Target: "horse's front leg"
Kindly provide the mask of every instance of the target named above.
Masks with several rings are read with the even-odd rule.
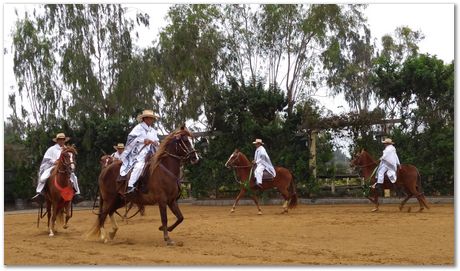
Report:
[[[51,219],[49,227],[49,237],[53,237],[54,235],[55,229],[55,225],[57,214],[57,209],[55,205],[53,208],[52,206],[52,212]]]
[[[243,197],[246,192],[246,189],[244,188],[242,188],[237,196],[237,197],[233,205],[231,211],[230,209],[230,213],[233,213],[235,210],[236,206],[238,203],[241,197]]]
[[[375,212],[379,210],[379,193],[380,189],[376,187],[377,188],[373,188],[373,193],[374,195],[373,202],[375,206],[375,207],[370,211]]]
[[[170,238],[168,234],[167,223],[167,206],[165,202],[161,202],[159,203],[159,207],[161,218],[162,226],[159,227],[159,230],[163,231],[164,240],[166,241],[167,245],[173,245],[175,244],[173,240],[171,239]]]
[[[65,222],[63,226],[64,229],[67,229],[68,227],[68,221],[70,220],[71,216],[71,203],[70,200],[67,204],[66,202],[65,213]]]
[[[177,219],[175,223],[167,228],[168,231],[170,232],[183,221],[184,218],[179,208],[177,201],[174,200],[174,201],[169,204],[168,205],[170,209],[176,217]]]

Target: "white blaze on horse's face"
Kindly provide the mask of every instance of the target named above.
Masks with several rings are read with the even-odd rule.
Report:
[[[195,164],[199,161],[199,157],[196,151],[192,154],[194,155],[194,159],[191,159],[192,164]],[[192,150],[195,150],[193,138],[192,137],[188,137]]]
[[[226,167],[229,168],[230,168],[229,162],[236,156],[236,153],[235,152],[231,154],[229,158],[225,164]]]
[[[73,153],[69,152],[69,154],[71,166],[72,171],[76,170],[75,169],[75,166],[73,157]]]

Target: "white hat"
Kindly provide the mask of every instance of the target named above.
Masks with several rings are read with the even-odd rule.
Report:
[[[113,146],[115,150],[122,149],[126,148],[125,147],[123,143],[119,143],[115,146]]]
[[[383,141],[381,142],[384,144],[393,144],[395,143],[391,140],[393,139],[387,138]]]
[[[142,122],[142,119],[145,117],[150,117],[154,119],[155,120],[159,119],[158,118],[154,113],[153,110],[143,110],[142,114],[138,115],[137,118],[138,122]]]
[[[257,144],[258,143],[264,145],[264,142],[263,144],[262,139],[256,139],[253,143],[253,144]]]
[[[58,133],[56,136],[56,138],[52,139],[54,142],[57,142],[57,139],[65,139],[65,143],[66,142],[70,140],[70,137],[66,137],[64,133]]]

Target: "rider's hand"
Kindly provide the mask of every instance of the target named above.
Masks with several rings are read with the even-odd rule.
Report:
[[[153,143],[153,141],[149,139],[144,139],[144,145],[148,145]]]

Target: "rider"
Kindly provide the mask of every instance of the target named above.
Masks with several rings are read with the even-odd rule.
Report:
[[[66,137],[64,133],[58,133],[54,139],[52,139],[56,144],[48,148],[44,155],[39,171],[38,176],[38,182],[36,190],[36,194],[31,200],[38,203],[42,203],[44,200],[44,195],[43,188],[45,187],[46,181],[51,174],[52,169],[57,165],[64,143],[70,140],[70,138]],[[80,191],[77,178],[74,172],[72,172],[70,178],[75,191],[76,191],[73,201],[75,204],[81,202],[83,199],[80,194]]]
[[[121,160],[120,159],[120,157],[123,152],[125,148],[124,144],[122,143],[118,143],[117,146],[113,146],[116,151],[117,152],[112,153],[111,156],[115,159]]]
[[[396,172],[400,164],[399,158],[398,158],[395,147],[393,146],[394,142],[389,138],[387,138],[382,142],[385,146],[382,157],[380,157],[380,164],[377,173],[377,181],[374,187],[379,191],[381,190],[384,181],[384,177],[385,173],[386,173],[394,188],[397,190],[396,184],[397,176]]]
[[[159,146],[159,141],[156,130],[152,127],[153,123],[159,118],[150,110],[145,110],[136,118],[140,123],[135,126],[128,136],[125,149],[120,158],[123,163],[120,169],[120,176],[126,176],[131,169],[133,169],[129,180],[126,195],[134,193],[134,185],[142,172],[146,158],[149,153],[154,154],[156,151],[155,147]]]
[[[263,146],[264,144],[261,139],[257,139],[252,143],[256,145],[256,149],[254,157],[253,164],[256,164],[256,170],[255,168],[254,173],[256,180],[256,185],[260,188],[262,188],[262,179],[264,170],[271,174],[273,178],[277,175],[274,168],[268,155],[268,154]]]

